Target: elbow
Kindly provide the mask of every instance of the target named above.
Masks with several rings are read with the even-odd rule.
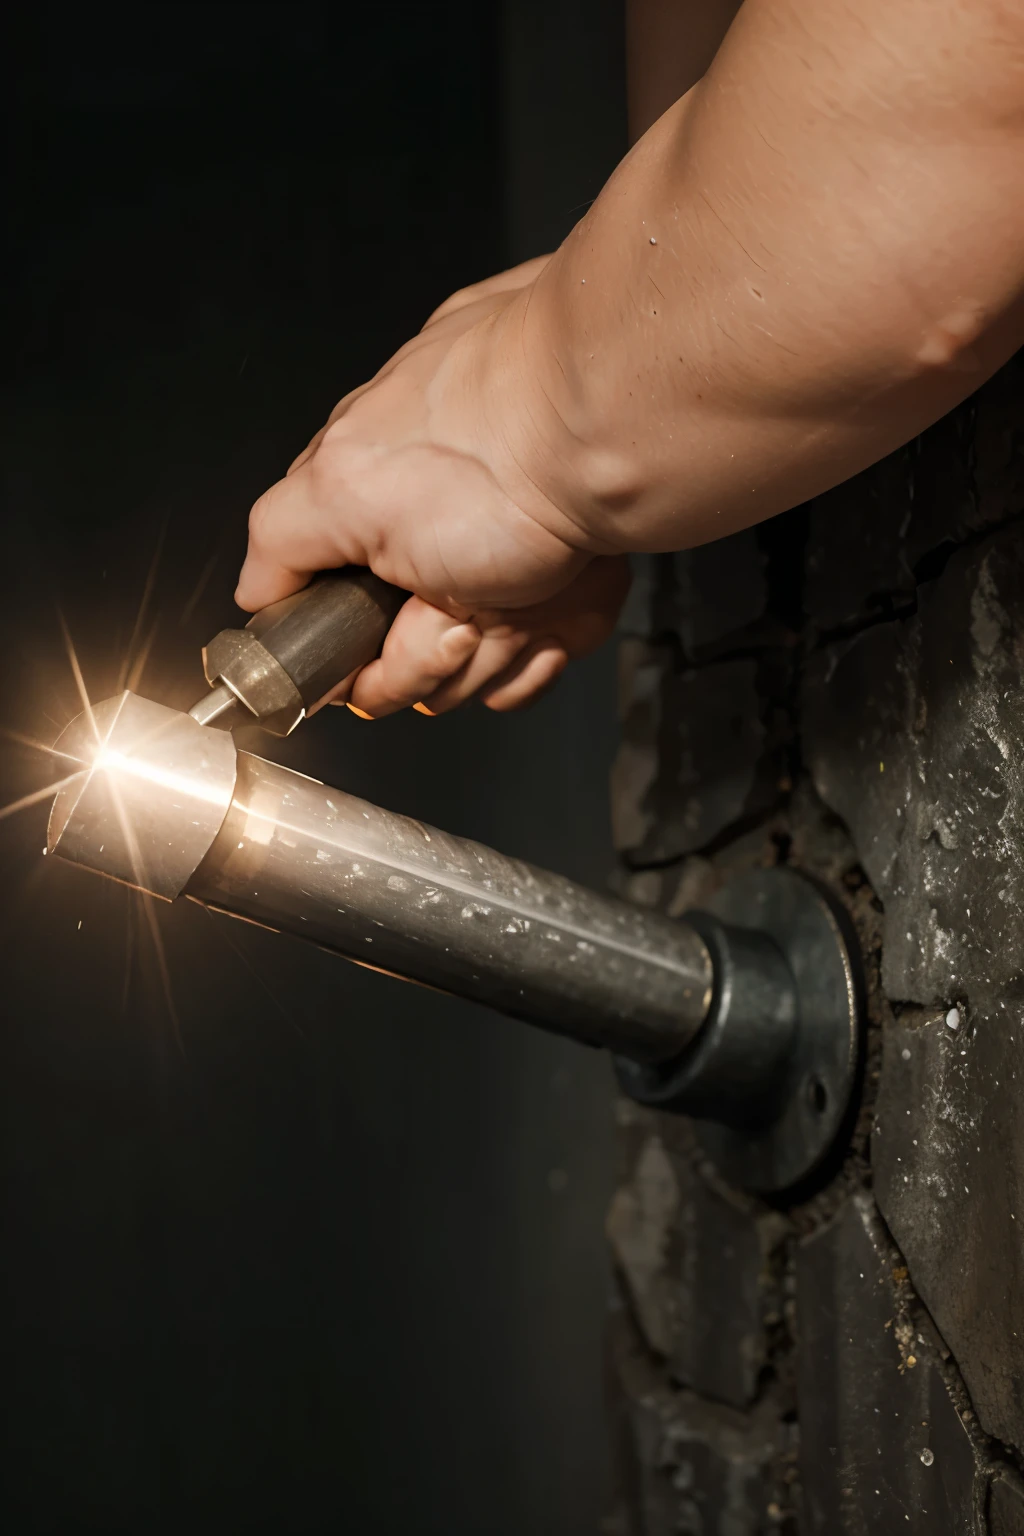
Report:
[[[986,328],[984,311],[980,305],[972,301],[963,300],[956,303],[943,315],[926,323],[913,358],[913,371],[917,376],[926,377],[947,373],[968,374],[982,374],[985,370],[984,348],[981,344]]]

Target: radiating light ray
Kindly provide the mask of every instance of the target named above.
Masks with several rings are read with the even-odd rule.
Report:
[[[58,609],[58,615],[72,672],[86,716],[95,739],[99,745],[100,736],[82,672],[67,624],[62,613]]]
[[[124,841],[136,888],[148,899],[149,893],[145,891],[144,868],[138,842],[124,806],[116,774],[107,774],[107,781],[111,798]],[[101,759],[105,755],[102,748],[95,760],[94,769],[101,765]]]
[[[128,675],[124,685],[130,692],[137,692],[159,628],[159,619],[151,627],[147,637]]]
[[[79,776],[76,772],[62,779],[24,796],[0,808],[0,820],[4,819],[39,803],[46,798],[54,795]]]
[[[198,903],[214,923],[215,929],[246,967],[262,989],[274,1004],[285,1020],[301,1039],[305,1040],[305,1035],[298,1023],[288,1011],[263,977],[238,945],[231,939],[227,924],[218,920],[222,914],[216,914],[202,902]]]
[[[222,791],[218,786],[196,781],[185,772],[178,771],[161,763],[147,761],[137,749],[140,742],[144,745],[147,738],[139,736],[133,744],[136,750],[126,754],[108,746],[101,746],[95,755],[92,765],[94,770],[108,773],[112,792],[117,795],[119,781],[117,777],[118,772],[180,795],[220,807],[226,804]]]
[[[179,622],[182,626],[188,623],[221,557],[215,552],[206,562],[201,572],[194,590],[183,608]]]
[[[117,692],[124,690],[146,619],[154,587],[169,523],[169,516],[165,516],[158,534],[153,556],[151,560],[131,637],[125,653],[118,681]]]
[[[47,754],[75,760],[72,755],[61,751],[55,747],[39,740],[14,730],[0,727],[0,735],[13,742],[31,749]]]
[[[140,891],[140,895],[155,953],[163,987],[165,1000],[177,1043],[183,1057],[186,1053],[177,1010],[174,998],[166,952],[160,931],[155,906],[155,899],[148,892]]]

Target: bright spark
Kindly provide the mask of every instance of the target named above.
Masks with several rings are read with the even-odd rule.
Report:
[[[176,1040],[183,1057],[185,1053],[179,1018],[174,998],[166,952],[159,927],[154,898],[148,892],[142,891],[140,893],[155,953],[163,987],[165,1000],[174,1031]]]
[[[227,803],[223,794],[217,786],[207,785],[189,776],[180,775],[162,765],[122,753],[116,749],[103,745],[96,750],[92,766],[94,771],[114,770],[123,772],[159,787],[193,799],[201,799],[210,804],[221,806]]]
[[[159,532],[153,555],[144,585],[143,591],[133,630],[121,669],[116,692],[120,693],[127,687],[135,689],[128,681],[129,674],[140,676],[146,663],[156,630],[155,624],[139,657],[133,662],[146,619],[154,587],[169,523],[169,517],[165,517]]]
[[[145,641],[128,675],[124,686],[131,692],[137,692],[155,640],[159,625],[159,620],[153,624]]]
[[[69,754],[60,751],[55,747],[19,732],[5,728],[0,728],[0,735],[13,742],[31,749],[50,755],[65,757],[72,761],[76,760]]]
[[[63,615],[59,615],[63,636],[72,672],[86,716],[93,734],[99,745],[100,737],[82,672],[69,630]]]

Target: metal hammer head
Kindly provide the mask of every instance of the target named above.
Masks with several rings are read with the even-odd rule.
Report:
[[[230,734],[203,727],[187,715],[127,692],[85,711],[66,728],[56,744],[57,751],[82,764],[82,769],[56,795],[49,821],[47,851],[169,900],[179,896],[213,843],[231,802],[236,776],[236,750]]]

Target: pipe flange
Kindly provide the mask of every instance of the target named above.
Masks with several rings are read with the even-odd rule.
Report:
[[[853,960],[857,945],[847,914],[820,886],[805,877],[783,867],[752,872],[728,884],[708,906],[722,921],[762,932],[774,940],[789,965],[797,996],[797,1026],[784,1074],[777,1091],[775,1117],[762,1128],[743,1128],[707,1121],[698,1122],[699,1141],[718,1170],[729,1181],[761,1193],[779,1193],[809,1179],[848,1128],[862,1060],[862,987],[859,969]]]
[[[618,1058],[616,1065],[622,1087],[641,1103],[693,1118],[704,1150],[727,1181],[762,1194],[778,1194],[808,1180],[848,1130],[861,1066],[862,988],[854,957],[858,945],[845,911],[815,882],[784,867],[753,871],[730,882],[708,905],[708,913],[686,913],[686,919],[704,938],[713,962],[715,985],[708,1017],[691,1044],[675,1059],[650,1065]]]

